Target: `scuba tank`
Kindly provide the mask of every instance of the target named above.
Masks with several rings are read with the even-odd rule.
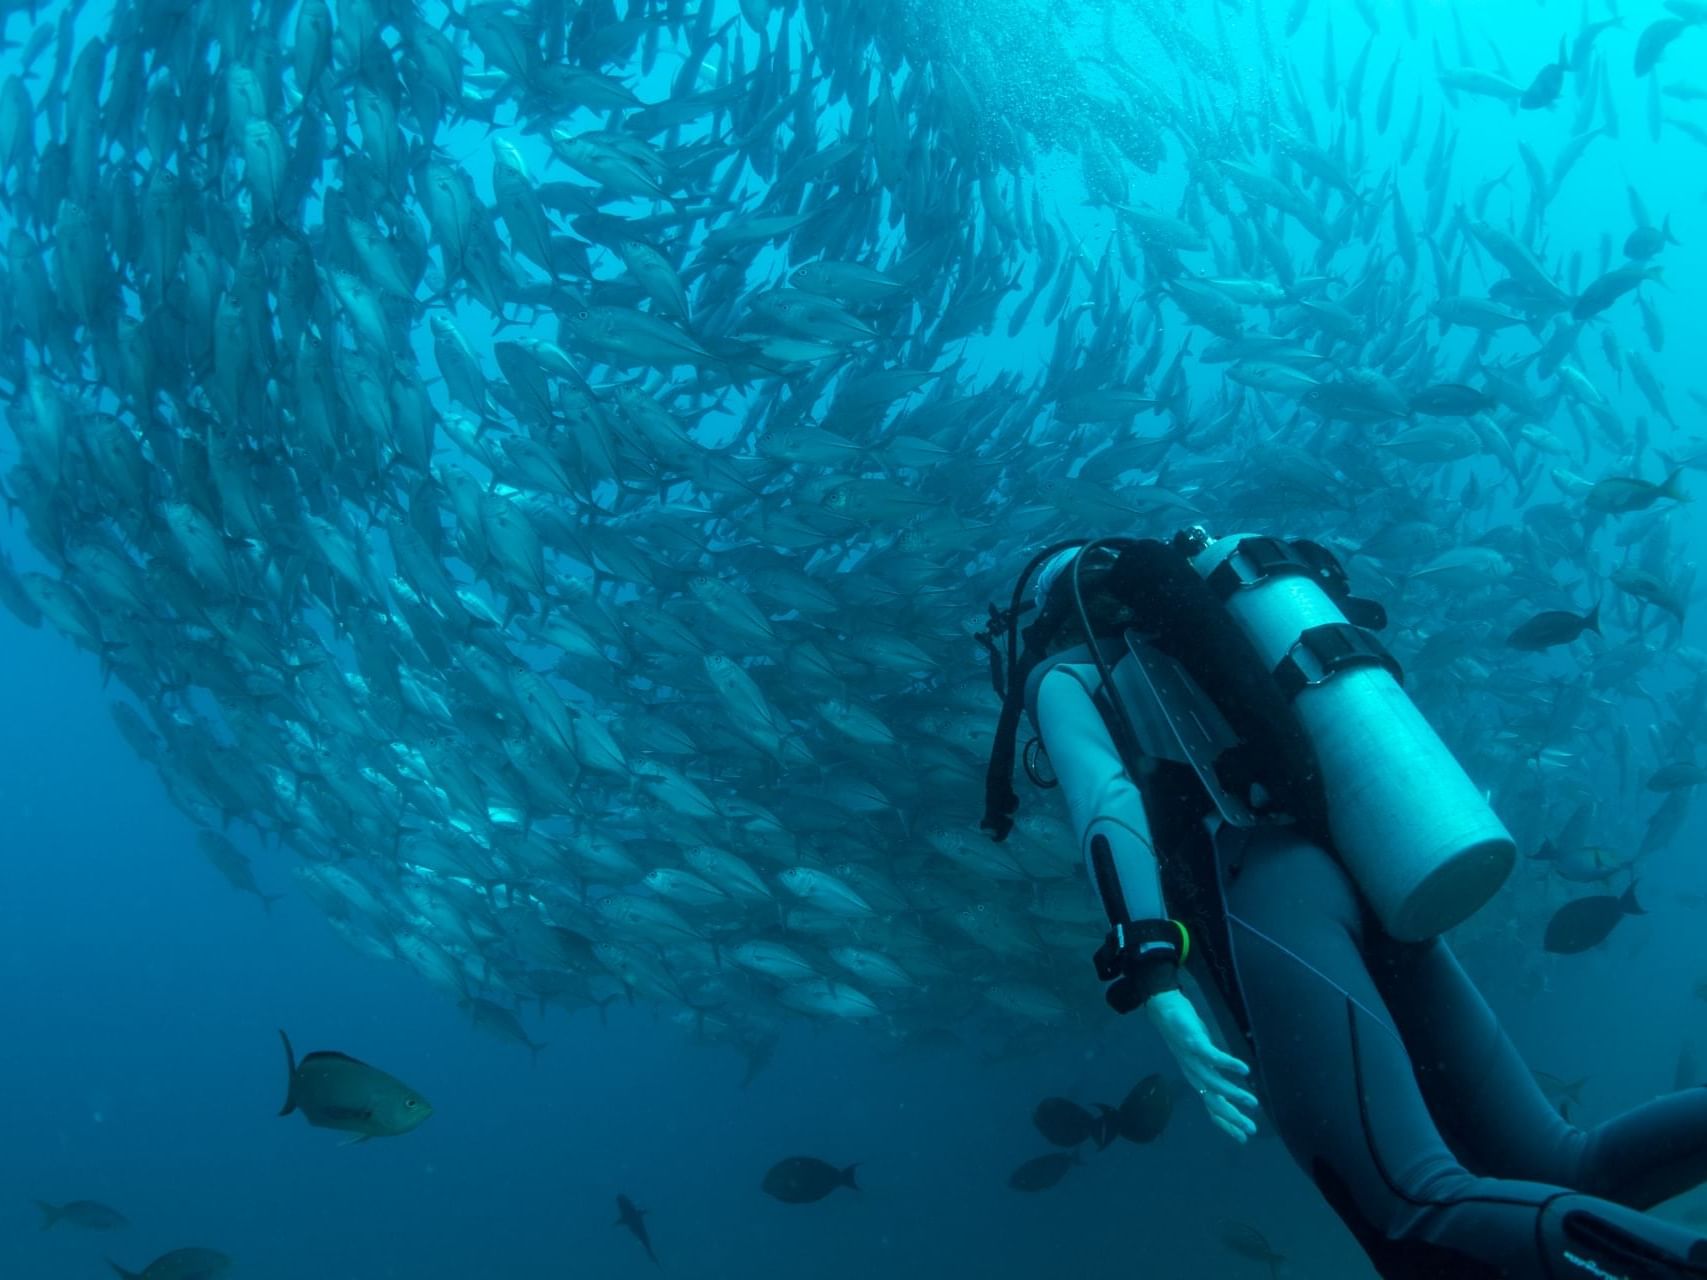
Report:
[[[1334,850],[1387,931],[1401,941],[1424,941],[1464,921],[1493,897],[1515,864],[1516,844],[1490,805],[1400,686],[1398,665],[1369,632],[1352,624],[1323,588],[1323,567],[1277,539],[1243,534],[1211,539],[1195,530],[1188,560],[1221,600],[1289,699],[1316,753]]]

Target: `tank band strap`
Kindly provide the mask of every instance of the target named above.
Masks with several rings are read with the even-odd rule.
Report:
[[[1288,653],[1276,666],[1274,676],[1286,698],[1291,701],[1305,688],[1325,682],[1342,670],[1373,666],[1385,667],[1398,683],[1403,684],[1403,672],[1400,665],[1379,639],[1367,630],[1348,623],[1329,623],[1305,629]]]
[[[1271,537],[1256,535],[1241,539],[1237,547],[1208,574],[1206,580],[1217,596],[1224,602],[1241,588],[1257,584],[1272,577],[1293,575],[1316,577],[1316,570],[1309,565],[1284,542]]]
[[[1377,602],[1352,596],[1346,571],[1331,551],[1317,543],[1305,540],[1286,542],[1260,534],[1242,538],[1237,547],[1208,574],[1206,580],[1222,603],[1239,590],[1276,577],[1297,576],[1312,578],[1351,621],[1362,627],[1378,630],[1387,626],[1386,610]]]

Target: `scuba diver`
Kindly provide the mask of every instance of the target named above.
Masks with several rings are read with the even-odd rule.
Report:
[[[1707,1239],[1641,1212],[1707,1180],[1707,1087],[1666,1095],[1588,1130],[1558,1115],[1441,936],[1487,903],[1513,866],[1516,846],[1485,800],[1401,689],[1402,671],[1373,633],[1386,623],[1380,605],[1354,597],[1333,554],[1315,543],[1245,535],[1214,539],[1194,527],[1168,541],[1114,538],[1058,544],[1038,553],[982,636],[1003,707],[987,781],[985,829],[1004,839],[1019,803],[1012,781],[1021,716],[1034,726],[1023,761],[1034,784],[1060,788],[1111,929],[1094,962],[1116,1012],[1144,1009],[1219,1128],[1242,1143],[1255,1129],[1256,1091],[1288,1149],[1388,1280],[1707,1278]],[[1224,1037],[1243,1057],[1221,1051],[1180,981],[1183,968]]]

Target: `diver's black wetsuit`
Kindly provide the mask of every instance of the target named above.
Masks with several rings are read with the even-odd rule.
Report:
[[[1387,934],[1310,821],[1240,827],[1218,822],[1197,771],[1162,751],[1135,708],[1118,725],[1084,647],[1027,663],[1008,685],[1008,724],[1022,701],[1033,713],[1112,923],[1172,917],[1188,927],[1188,962],[1230,1041],[1242,1040],[1264,1105],[1284,1143],[1388,1280],[1676,1280],[1707,1276],[1707,1238],[1639,1212],[1707,1180],[1707,1086],[1654,1100],[1591,1130],[1570,1125],[1556,1112],[1443,939],[1403,944]],[[1194,680],[1244,681],[1242,698],[1260,703],[1272,693],[1241,675],[1238,640],[1219,635],[1194,571],[1151,546],[1142,572],[1120,595],[1159,628],[1145,640],[1191,668]],[[1314,754],[1270,709],[1267,726],[1248,715],[1239,735],[1272,760],[1297,762]],[[1018,797],[1003,793],[1001,754],[992,757],[992,804],[985,824],[997,831]],[[1143,756],[1141,769],[1114,746],[1118,737]],[[1298,810],[1309,814],[1315,802],[1300,788]],[[1217,698],[1231,718],[1246,714]]]
[[[1201,973],[1240,1014],[1265,1108],[1287,1147],[1389,1280],[1434,1280],[1707,1277],[1707,1240],[1639,1212],[1707,1180],[1707,1087],[1663,1096],[1589,1130],[1574,1127],[1558,1115],[1443,940],[1401,944],[1383,933],[1336,859],[1286,828],[1223,829],[1212,843],[1225,916],[1220,931],[1203,918]]]

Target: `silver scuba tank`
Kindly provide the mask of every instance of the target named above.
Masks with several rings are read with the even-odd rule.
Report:
[[[1346,618],[1313,575],[1286,558],[1284,545],[1265,536],[1242,534],[1209,540],[1190,562],[1224,598],[1224,605],[1287,692],[1318,757],[1336,853],[1387,931],[1402,941],[1424,941],[1462,922],[1492,898],[1515,864],[1515,842],[1476,786],[1400,686],[1387,652]]]

